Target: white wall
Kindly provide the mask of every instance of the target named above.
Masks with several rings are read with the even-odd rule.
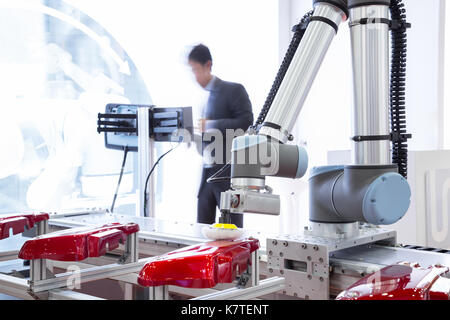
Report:
[[[444,149],[450,149],[450,4],[444,0],[440,0],[442,1],[441,6],[445,12],[445,16],[444,20],[442,24],[445,25],[445,29],[443,37],[444,41],[445,48],[444,63],[445,76],[444,83]]]
[[[244,1],[234,0],[227,1],[215,0],[135,0],[119,1],[97,0],[64,0],[93,18],[113,36],[127,52],[143,76],[155,104],[162,105],[198,104],[204,92],[197,86],[186,62],[186,56],[191,46],[202,42],[210,47],[214,62],[213,72],[225,80],[243,83],[253,102],[255,109],[259,111],[267,93],[260,86],[269,87],[272,75],[275,71],[278,55],[277,40],[277,0],[248,0]],[[258,3],[260,8],[256,11]]]

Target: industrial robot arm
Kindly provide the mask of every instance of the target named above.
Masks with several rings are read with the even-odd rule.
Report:
[[[280,200],[265,184],[265,176],[300,178],[305,174],[308,164],[307,152],[300,146],[285,144],[293,138],[291,133],[315,78],[341,22],[349,19],[352,47],[354,90],[352,166],[313,168],[310,180],[310,221],[322,223],[345,223],[362,222],[380,225],[394,223],[403,217],[410,204],[410,188],[406,180],[406,141],[410,136],[406,134],[404,122],[404,93],[406,50],[406,21],[401,0],[314,0],[314,11],[307,14],[295,30],[294,38],[266,103],[255,125],[246,135],[235,138],[232,145],[231,168],[231,189],[221,194],[221,222],[229,222],[229,213],[243,213],[247,212],[278,215],[280,210]],[[389,70],[389,33],[392,29],[393,52],[391,74]],[[390,147],[391,140],[394,146],[392,158]],[[388,128],[391,119],[392,131]]]

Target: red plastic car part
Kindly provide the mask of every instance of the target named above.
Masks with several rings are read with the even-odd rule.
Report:
[[[428,268],[422,268],[417,264],[403,263],[386,267],[360,280],[339,295],[336,300],[450,300],[450,280],[441,276],[449,272],[449,268],[440,266],[431,266]]]
[[[0,216],[0,240],[8,238],[10,235],[10,229],[12,229],[14,235],[25,232],[25,227],[29,229],[34,227],[36,223],[49,219],[49,215],[46,213],[31,213],[29,214],[20,214],[4,215]]]
[[[114,250],[119,246],[119,242],[123,243],[128,235],[135,233],[139,231],[139,225],[132,223],[126,224],[116,223],[112,223],[99,227],[86,227],[64,230],[40,236],[26,242],[22,247],[19,253],[19,258],[27,260],[42,259],[47,259],[61,261],[80,261],[90,257],[98,257],[104,255],[107,250]]]
[[[189,288],[209,288],[213,287],[219,283],[231,283],[237,276],[247,270],[248,263],[251,263],[251,254],[259,248],[259,241],[256,239],[245,239],[247,240],[224,241],[217,241],[191,246],[168,253],[146,264],[141,271],[138,277],[138,283],[143,286],[174,285]]]

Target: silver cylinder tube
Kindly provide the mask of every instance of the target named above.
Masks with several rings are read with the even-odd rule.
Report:
[[[331,43],[336,34],[336,30],[330,25],[322,21],[311,21],[308,26],[306,31],[292,61],[269,111],[265,121],[276,125],[280,127],[279,129],[263,125],[259,132],[260,134],[272,137],[283,143],[287,142],[290,133],[294,126],[315,78]],[[340,9],[330,4],[321,2],[316,4],[314,12],[314,17],[319,17],[329,19],[338,26],[343,21],[347,18],[344,12]]]
[[[389,85],[390,81],[389,74],[389,25],[378,19],[389,19],[389,7],[384,5],[359,6],[350,10],[351,41],[352,49],[354,94],[354,103],[352,111],[353,122],[352,131],[353,136],[386,136],[390,135],[389,120]],[[352,147],[352,164],[357,165],[386,165],[391,164],[390,145],[390,140],[381,140],[377,141],[369,141],[353,142]],[[370,18],[368,24],[359,24],[360,19]]]

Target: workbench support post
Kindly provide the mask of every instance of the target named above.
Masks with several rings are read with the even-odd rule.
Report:
[[[46,279],[47,275],[46,271],[46,260],[44,259],[36,259],[30,261],[30,280],[34,282],[35,281],[43,280]],[[43,235],[47,233],[48,231],[48,220],[43,220],[45,221],[41,221],[36,224],[36,230],[37,236]]]
[[[147,177],[154,163],[154,141],[150,137],[150,113],[151,107],[145,106],[140,106],[137,111],[138,135],[138,173],[139,195],[136,216],[155,217],[155,206],[154,199],[155,201],[154,188],[155,184],[154,175],[150,177],[147,184]],[[146,183],[147,185],[147,192],[145,192]]]
[[[259,273],[259,250],[255,250],[251,255],[251,286],[258,286],[259,284],[259,278],[260,274]]]

